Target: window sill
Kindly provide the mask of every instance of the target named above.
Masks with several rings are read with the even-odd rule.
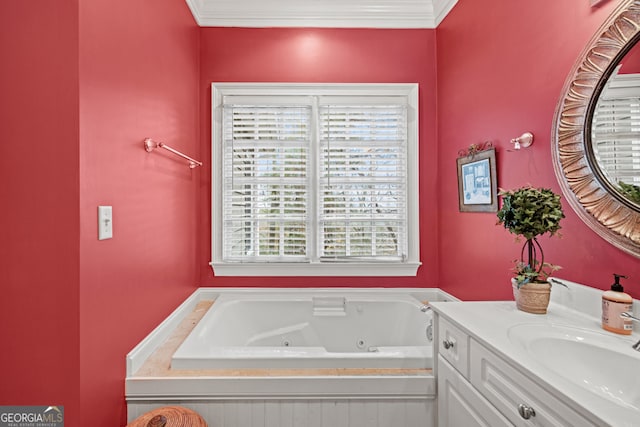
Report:
[[[416,276],[417,270],[420,266],[421,262],[410,262],[398,264],[371,263],[280,263],[262,264],[211,262],[210,264],[216,276],[337,276]]]

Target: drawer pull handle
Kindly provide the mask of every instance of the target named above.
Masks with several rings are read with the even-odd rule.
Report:
[[[518,409],[518,411],[521,417],[526,420],[530,419],[530,418],[535,416],[535,410],[531,407],[527,405],[523,404],[519,404]]]
[[[449,340],[444,340],[443,343],[444,348],[448,350],[449,349],[453,347],[454,347],[454,342],[453,342]]]

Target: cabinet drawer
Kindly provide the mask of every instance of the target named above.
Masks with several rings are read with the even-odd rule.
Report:
[[[459,372],[468,379],[469,368],[468,363],[469,339],[468,335],[458,328],[440,316],[438,331],[438,352]]]
[[[579,426],[583,427],[597,426],[584,416],[561,402],[553,395],[480,344],[472,339],[470,343],[470,381],[480,392],[491,403],[515,425],[524,427],[539,426],[552,427]],[[526,419],[518,412],[521,404],[533,409],[535,414]]]

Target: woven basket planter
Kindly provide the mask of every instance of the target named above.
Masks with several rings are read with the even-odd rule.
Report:
[[[158,408],[143,414],[131,423],[126,427],[208,427],[207,422],[197,413],[190,409],[178,406],[165,406],[167,407]]]
[[[512,286],[517,308],[522,311],[534,314],[546,314],[550,299],[550,295],[551,285],[548,283],[528,283],[518,288],[515,279],[512,279]]]

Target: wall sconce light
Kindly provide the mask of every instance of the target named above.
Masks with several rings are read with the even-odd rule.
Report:
[[[526,148],[532,145],[534,137],[532,133],[528,132],[526,132],[517,138],[511,140],[511,143],[514,144],[514,150],[518,150],[522,148]]]

